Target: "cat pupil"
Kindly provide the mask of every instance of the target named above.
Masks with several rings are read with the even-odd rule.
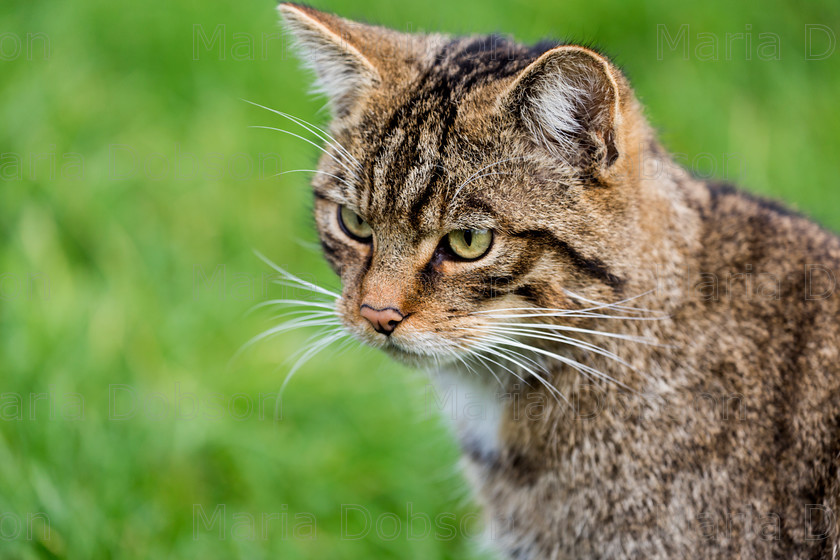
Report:
[[[464,234],[464,238],[466,245],[471,246],[472,244],[472,230],[466,230]]]

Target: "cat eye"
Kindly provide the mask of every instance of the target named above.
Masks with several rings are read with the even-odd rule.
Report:
[[[492,231],[484,229],[463,229],[450,232],[445,238],[447,247],[450,253],[456,257],[465,260],[475,260],[484,256],[489,250],[493,240],[493,236]]]
[[[356,213],[343,205],[339,207],[338,218],[339,223],[345,234],[357,241],[368,243],[372,237],[372,230],[369,224]]]

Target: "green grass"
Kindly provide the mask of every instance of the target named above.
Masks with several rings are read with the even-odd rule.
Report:
[[[244,314],[250,306],[278,293],[276,286],[263,290],[262,275],[270,271],[251,251],[256,248],[281,265],[331,286],[338,285],[313,246],[309,191],[303,174],[269,177],[276,169],[246,170],[265,154],[279,154],[281,169],[311,168],[318,152],[305,143],[248,125],[282,125],[279,118],[240,101],[245,98],[323,123],[322,101],[307,97],[308,79],[277,40],[261,53],[260,37],[277,32],[273,3],[171,0],[146,2],[10,0],[0,4],[1,53],[0,84],[0,410],[0,558],[479,558],[465,532],[475,532],[475,506],[456,467],[458,452],[443,422],[427,410],[425,379],[370,351],[351,348],[339,356],[321,355],[298,373],[286,391],[280,421],[272,421],[273,403],[259,397],[278,391],[291,356],[309,336],[294,333],[255,347],[232,365],[228,362],[242,344],[266,326],[266,316]],[[721,0],[690,6],[665,0],[514,3],[492,0],[403,2],[322,2],[318,7],[404,29],[510,33],[525,41],[556,35],[597,42],[624,66],[668,147],[700,171],[728,175],[750,190],[783,199],[832,228],[840,227],[836,156],[840,151],[840,51],[823,61],[805,61],[805,23],[826,23],[840,34],[840,6],[834,1],[747,5]],[[454,538],[409,539],[407,507],[420,514],[457,526]],[[357,510],[343,521],[342,504],[362,505],[390,533],[395,513],[402,529],[392,541],[372,531],[362,539],[342,539],[342,530],[360,532],[364,524]],[[674,34],[687,23],[690,57],[668,50],[657,58],[657,24]],[[193,47],[195,25],[210,34],[224,24],[225,56]],[[209,515],[223,503],[227,530],[194,528],[196,507]],[[759,60],[760,33],[776,33],[781,47],[779,60]],[[719,44],[719,61],[699,60],[700,33],[713,33]],[[726,61],[726,33],[745,33],[751,24],[752,48],[739,41]],[[242,60],[237,33],[256,40],[254,60]],[[26,52],[27,34],[44,33],[50,42],[48,59],[36,39],[30,56]],[[228,281],[221,291],[206,282],[218,268]],[[264,539],[261,516],[274,513]],[[190,398],[200,398],[199,417],[192,414]],[[725,172],[723,161],[743,163]],[[200,159],[197,173],[187,154]]]

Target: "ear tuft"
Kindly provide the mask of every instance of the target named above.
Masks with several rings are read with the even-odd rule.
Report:
[[[618,130],[621,119],[619,73],[604,57],[586,48],[577,46],[560,46],[548,51],[525,69],[509,88],[507,95],[508,110],[517,111],[526,126],[540,144],[570,165],[580,168],[609,168],[619,156]]]
[[[381,79],[378,71],[372,63],[354,44],[355,37],[367,27],[303,5],[282,2],[278,7],[285,27],[293,37],[301,59],[317,75],[313,91],[327,96],[334,116],[341,117],[350,111],[353,106],[364,94],[377,86]]]

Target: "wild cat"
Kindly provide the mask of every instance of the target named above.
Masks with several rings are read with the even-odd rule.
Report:
[[[838,238],[781,206],[696,178],[674,164],[654,135],[626,78],[606,56],[583,46],[553,43],[525,46],[494,36],[455,38],[438,34],[408,34],[350,21],[300,5],[282,4],[280,10],[333,113],[329,132],[283,114],[323,140],[323,155],[313,181],[316,220],[324,254],[342,280],[343,292],[290,326],[329,325],[335,328],[310,353],[348,334],[399,359],[434,371],[443,388],[481,400],[485,415],[455,414],[466,469],[486,512],[490,544],[507,558],[837,558],[840,539],[840,372],[838,298],[833,292],[840,255]],[[322,295],[328,291],[289,277]]]

